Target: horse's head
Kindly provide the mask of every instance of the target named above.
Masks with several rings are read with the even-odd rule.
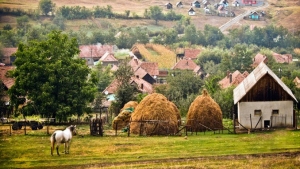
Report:
[[[69,126],[69,128],[72,133],[72,135],[77,135],[76,126],[77,125],[73,125]]]

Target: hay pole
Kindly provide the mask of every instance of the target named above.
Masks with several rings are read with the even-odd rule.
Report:
[[[222,125],[221,123],[222,127],[222,132],[223,134],[223,129],[229,130],[227,131],[230,133],[232,133],[229,128],[224,127],[223,123]],[[220,124],[219,122],[213,119],[212,119],[215,123]]]
[[[244,129],[249,130],[244,126],[238,121],[237,121]]]
[[[197,123],[204,127],[212,131],[215,131],[213,130],[199,122]]]
[[[261,115],[254,129],[256,129],[256,128],[258,124],[261,120],[262,116]]]

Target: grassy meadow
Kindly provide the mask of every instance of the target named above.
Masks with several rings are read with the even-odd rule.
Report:
[[[188,134],[187,139],[183,136],[152,136],[152,137],[132,135],[128,138],[126,133],[118,133],[118,136],[114,136],[114,131],[106,130],[103,137],[89,136],[89,125],[79,126],[78,135],[74,136],[73,141],[71,145],[70,154],[63,154],[63,146],[60,146],[61,157],[54,154],[54,156],[50,156],[50,146],[49,135],[46,134],[46,129],[34,131],[30,129],[27,130],[27,135],[20,131],[11,135],[3,134],[0,137],[0,168],[59,168],[63,167],[70,168],[157,168],[251,168],[295,168],[300,165],[300,131],[296,130],[278,130],[252,133],[248,134],[215,134],[212,132]],[[62,128],[61,127],[50,127],[50,132],[53,132],[55,128]]]

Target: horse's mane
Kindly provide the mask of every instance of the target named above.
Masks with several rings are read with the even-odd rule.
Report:
[[[73,125],[70,126],[66,128],[70,129],[71,133],[72,132],[76,129],[76,124],[75,126]]]

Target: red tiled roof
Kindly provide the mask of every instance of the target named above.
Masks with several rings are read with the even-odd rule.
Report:
[[[13,54],[17,52],[17,48],[3,48],[3,52],[2,50],[3,54],[4,57],[9,57],[13,55]]]
[[[157,75],[159,74],[158,63],[154,62],[144,62],[140,64],[140,67],[150,74],[152,76]]]
[[[159,75],[157,76],[163,77],[167,77],[168,75],[168,71],[166,70],[159,70]]]
[[[15,68],[12,66],[0,66],[0,77],[3,84],[9,89],[14,85],[15,80],[12,78],[7,77],[6,75],[9,70],[13,70]]]
[[[138,85],[138,88],[141,92],[150,94],[151,93],[153,92],[153,89],[151,84],[141,78],[133,77],[132,76],[130,84],[135,83]]]
[[[185,49],[184,53],[184,57],[188,59],[190,58],[191,59],[196,59],[199,54],[200,54],[201,50],[199,49]]]
[[[292,55],[290,54],[283,54],[283,55],[273,52],[273,57],[277,63],[291,63],[292,61]]]
[[[143,78],[147,73],[145,70],[140,67],[139,68],[135,70],[134,75],[140,77],[138,78]]]
[[[236,86],[244,80],[249,74],[246,70],[242,75],[237,69],[234,73],[227,72],[227,73],[226,77],[219,81],[219,83],[220,87],[224,89],[225,88],[227,88],[233,85]],[[230,75],[231,77],[231,82],[230,79]]]
[[[131,60],[129,62],[130,67],[131,66],[134,71],[139,68],[139,67],[142,62],[143,61],[140,61],[137,57],[133,56]]]
[[[79,45],[80,53],[80,58],[92,57],[99,58],[103,56],[106,52],[113,53],[113,46],[111,45],[81,45],[80,47]]]
[[[172,69],[175,70],[175,69],[186,70],[193,70],[193,71],[199,67],[193,60],[189,59],[182,59],[180,60],[174,65]]]
[[[135,73],[135,75],[139,75],[140,78],[143,78],[146,73],[147,73],[151,76],[159,75],[158,63],[152,62],[143,62],[139,60],[136,56],[133,56],[131,60],[130,59],[129,64],[132,68]],[[142,71],[139,69],[143,69],[143,75],[139,72]]]
[[[112,53],[106,52],[99,60],[103,62],[107,62],[116,61],[117,62],[118,61],[114,56]]]
[[[116,79],[112,81],[109,85],[110,86],[107,86],[105,90],[103,92],[104,94],[107,90],[108,94],[112,94],[115,93],[118,87],[118,83]]]
[[[259,53],[254,57],[252,66],[255,67],[258,65],[262,62],[266,63],[267,61],[267,57]]]
[[[153,91],[152,85],[146,81],[141,78],[135,77],[131,77],[130,84],[134,84],[133,83],[137,84],[139,90],[142,92],[148,93],[152,93]],[[119,81],[115,80],[103,91],[104,94],[106,90],[109,93],[107,94],[111,94],[115,93],[118,87],[118,82]]]

